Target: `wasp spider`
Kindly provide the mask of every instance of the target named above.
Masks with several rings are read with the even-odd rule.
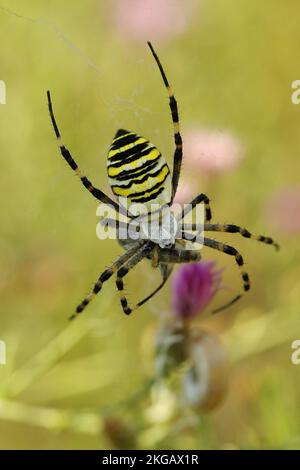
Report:
[[[252,235],[247,229],[234,225],[211,224],[212,217],[209,198],[204,194],[200,194],[192,200],[189,206],[180,215],[172,217],[175,224],[182,223],[181,237],[175,239],[174,234],[170,234],[163,240],[156,236],[135,240],[129,237],[126,241],[118,236],[118,240],[125,251],[113,264],[100,275],[92,290],[76,308],[76,312],[70,318],[74,318],[86,308],[93,298],[102,288],[103,284],[116,274],[116,286],[120,296],[120,303],[125,314],[129,315],[132,311],[141,306],[157,293],[164,286],[172,271],[174,264],[200,261],[200,251],[196,249],[189,249],[189,243],[196,241],[193,231],[197,230],[197,226],[193,224],[185,225],[182,221],[184,216],[199,204],[203,204],[205,211],[205,222],[203,226],[203,232],[222,232],[237,233],[246,238],[251,238],[273,246],[278,250],[278,245],[269,237]],[[174,129],[174,143],[175,147],[172,172],[164,158],[156,147],[143,137],[123,129],[118,130],[113,140],[108,154],[107,169],[110,185],[115,196],[125,198],[130,204],[141,203],[146,207],[146,215],[152,213],[152,207],[159,207],[160,216],[164,208],[169,208],[172,204],[178,186],[183,154],[177,103],[161,63],[152,45],[148,42],[149,47],[158,67],[169,98],[169,103]],[[154,291],[134,306],[130,306],[124,292],[123,278],[144,258],[149,259],[155,268],[159,268],[162,280]],[[127,222],[119,222],[118,228],[126,226],[132,221],[137,220],[137,216],[109,197],[93,185],[87,177],[82,174],[77,164],[61,140],[61,135],[54,116],[50,94],[49,90],[47,93],[50,116],[62,156],[77,175],[87,190],[98,200],[113,207],[116,212],[127,215]],[[250,290],[250,282],[248,273],[243,269],[244,261],[240,253],[233,247],[202,235],[202,241],[203,245],[222,252],[233,257],[240,271],[244,292]],[[231,305],[243,295],[239,294],[223,306],[214,311],[219,311]],[[110,224],[113,219],[107,219],[105,223]]]

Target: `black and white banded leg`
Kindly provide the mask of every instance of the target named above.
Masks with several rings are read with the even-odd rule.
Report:
[[[269,245],[273,245],[277,251],[279,249],[279,245],[270,237],[265,236],[261,235],[257,235],[253,234],[246,229],[236,225],[232,224],[204,224],[204,231],[221,232],[233,233],[237,233],[246,238],[252,239]]]
[[[128,315],[132,313],[137,307],[137,305],[131,308],[128,303],[126,296],[124,294],[124,284],[123,279],[129,272],[133,268],[143,259],[144,259],[151,250],[151,245],[148,243],[139,248],[138,250],[135,250],[135,253],[128,262],[121,267],[117,272],[116,286],[119,293],[121,306],[125,314]]]
[[[178,109],[177,102],[175,98],[161,63],[151,43],[148,41],[148,45],[159,68],[163,81],[168,93],[169,99],[169,104],[172,117],[173,126],[174,130],[174,136],[175,150],[173,160],[172,187],[172,193],[171,204],[175,196],[178,184],[182,162],[183,151],[182,150],[182,138],[180,133],[180,129]]]
[[[82,174],[77,164],[73,158],[70,152],[61,141],[61,135],[56,121],[54,115],[50,92],[51,91],[47,91],[48,106],[51,119],[55,134],[58,141],[59,147],[61,154],[65,160],[71,168],[76,174],[79,178],[86,189],[98,200],[115,208],[116,212],[121,212],[127,215],[126,211],[114,201],[110,198],[103,192],[99,189],[93,186],[93,185],[87,177]]]
[[[276,250],[279,250],[280,248],[279,244],[270,237],[251,233],[248,229],[232,224],[213,224],[205,223],[204,226],[199,225],[195,224],[190,224],[186,223],[182,227],[184,231],[197,231],[201,230],[205,232],[216,232],[237,233],[241,235],[242,237],[254,240],[270,245],[274,246]]]
[[[74,314],[68,319],[73,320],[79,314],[83,312],[83,311],[95,296],[99,293],[102,288],[104,282],[108,281],[114,273],[136,253],[137,249],[135,246],[127,251],[121,256],[108,268],[100,275],[92,290],[82,301],[77,307]]]
[[[233,247],[223,243],[204,237],[203,242],[204,245],[217,250],[234,257],[237,265],[239,269],[243,284],[243,288],[244,292],[250,291],[250,279],[248,273],[242,269],[244,262],[243,258],[239,252]],[[242,297],[242,294],[239,294],[227,303],[220,307],[214,310],[213,313],[217,313],[232,305],[233,304]]]
[[[250,279],[248,273],[242,269],[243,264],[244,266],[244,261],[242,256],[235,248],[231,246],[217,241],[206,237],[205,236],[202,240],[203,245],[222,252],[229,255],[234,257],[237,265],[239,269],[243,284],[243,288],[244,292],[250,291]],[[242,297],[242,294],[239,294],[232,299],[232,300],[220,307],[214,310],[213,313],[217,313],[225,309],[233,304]],[[190,234],[185,235],[183,232],[183,238],[190,239]]]
[[[209,197],[202,193],[197,196],[183,209],[179,219],[179,221],[182,220],[185,228],[184,219],[198,204],[204,204],[205,215],[203,216],[205,217],[204,221],[205,223],[210,221],[212,217],[212,213],[210,205],[210,202]],[[189,225],[193,225],[195,228],[197,231],[196,224],[186,224]]]

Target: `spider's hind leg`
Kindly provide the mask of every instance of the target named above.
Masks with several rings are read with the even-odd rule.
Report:
[[[243,289],[245,293],[250,289],[250,281],[248,273],[242,269],[244,262],[243,258],[239,252],[233,247],[228,245],[209,238],[204,237],[202,240],[203,245],[207,246],[211,248],[222,252],[229,255],[234,256],[237,265],[238,265],[243,283]],[[235,297],[229,302],[222,306],[214,310],[213,313],[217,313],[233,304],[243,296],[240,294]],[[188,240],[187,234],[183,233],[183,238]]]
[[[279,251],[279,246],[271,237],[267,237],[262,235],[256,235],[251,233],[246,229],[236,225],[230,224],[205,224],[204,227],[204,231],[224,232],[231,233],[238,233],[242,236],[246,238],[253,239],[266,244],[273,245],[277,251],[278,249]]]
[[[210,239],[205,237],[203,240],[203,244],[209,247],[220,251],[231,256],[234,256],[237,265],[238,265],[243,283],[243,288],[244,292],[250,291],[250,281],[248,273],[242,269],[244,262],[243,258],[239,252],[233,247],[223,243]],[[230,306],[242,297],[242,294],[240,294],[235,297],[229,302],[222,306],[214,310],[213,313],[217,313]]]

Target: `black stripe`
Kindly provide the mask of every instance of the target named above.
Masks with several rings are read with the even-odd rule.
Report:
[[[73,170],[75,171],[78,167],[76,163],[72,157],[69,151],[64,145],[60,146],[61,153],[64,158],[72,169]]]
[[[171,97],[170,95],[169,102],[171,110],[172,118],[174,123],[178,123],[179,119],[178,113],[177,104],[175,97],[172,95]]]
[[[146,143],[141,143],[136,145],[131,148],[121,152],[119,152],[115,155],[111,157],[109,157],[109,161],[113,162],[125,159],[126,157],[130,157],[135,154],[143,151],[148,147],[149,143],[150,142],[144,142]]]
[[[138,202],[142,203],[147,202],[156,198],[164,189],[164,186],[157,191],[157,192],[152,194],[149,196],[144,197],[144,198],[136,199],[134,198],[130,200],[133,202]]]
[[[88,179],[87,177],[83,176],[82,175],[81,180],[83,184],[88,190],[93,189],[93,187],[91,183]]]
[[[121,136],[129,133],[129,131],[124,129],[119,129],[116,133],[114,137],[114,139],[115,139]]]
[[[122,147],[129,144],[133,143],[140,138],[138,135],[134,134],[129,134],[131,135],[125,135],[124,137],[120,137],[116,140],[113,141],[111,146],[111,150],[114,150]]]
[[[113,270],[110,268],[106,270],[101,274],[101,275],[99,279],[101,283],[102,283],[108,280],[113,274]]]
[[[93,289],[93,293],[96,294],[102,289],[102,283],[101,283],[98,281],[95,285]]]
[[[124,266],[120,268],[117,273],[117,277],[120,278],[124,277],[128,272],[130,270],[125,266]]]
[[[138,152],[129,157],[124,160],[113,161],[113,163],[108,165],[108,168],[112,167],[113,168],[117,168],[132,162],[140,158],[148,155],[155,147],[151,147],[141,152]],[[110,157],[108,160],[110,162],[112,161]],[[158,158],[161,156],[160,152]],[[137,148],[139,146],[137,146],[133,148]]]
[[[177,134],[176,132],[174,136],[175,140],[175,144],[178,145],[182,145],[182,140],[181,136],[179,132],[177,132]]]
[[[51,119],[53,126],[57,139],[58,139],[61,137],[60,134],[57,124],[55,120],[54,114],[53,111],[51,98],[49,89],[47,92],[48,104],[49,111]]]
[[[150,41],[147,42],[147,43],[156,61],[161,73],[161,75],[163,79],[164,83],[166,87],[169,87],[169,84],[163,68],[157,55]]]
[[[238,255],[238,253],[236,249],[230,246],[226,245],[224,245],[223,248],[223,252],[230,255],[234,256]]]
[[[250,238],[251,238],[251,233],[246,229],[241,229],[241,233],[243,237]]]
[[[243,259],[241,255],[237,253],[235,256],[237,264],[240,266],[244,265],[244,263]]]
[[[89,303],[90,301],[88,299],[84,299],[81,303],[81,304],[77,306],[76,311],[76,313],[81,313],[84,309]]]
[[[130,180],[128,184],[122,185],[113,185],[110,187],[114,190],[115,188],[126,189],[130,188],[133,184],[141,184],[148,180],[151,177],[155,177],[159,175],[165,167],[169,168],[168,167],[166,163],[156,171],[152,173],[149,173],[145,174],[140,180],[139,178]],[[163,181],[164,181],[169,173],[169,171],[168,171]]]
[[[133,176],[140,176],[151,170],[155,168],[158,162],[156,161],[160,158],[159,154],[158,159],[146,161],[143,165],[132,170],[125,170],[121,172],[117,175],[113,177],[109,176],[109,177],[117,179],[119,181],[127,180],[128,179]]]
[[[147,193],[151,191],[151,192],[155,190],[161,186],[169,175],[169,171],[165,176],[163,180],[160,182],[159,182],[152,187],[140,192],[136,193],[132,193],[127,195],[126,197],[132,199],[132,201],[135,200],[131,198],[136,198],[142,196]],[[152,199],[152,196],[151,197]]]

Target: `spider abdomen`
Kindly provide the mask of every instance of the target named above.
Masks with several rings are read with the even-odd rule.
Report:
[[[157,207],[169,203],[171,199],[171,180],[170,171],[165,159],[156,147],[144,138],[132,132],[124,130],[119,130],[116,134],[111,146],[108,154],[107,167],[108,176],[111,187],[114,194],[119,197],[126,197],[129,203],[134,205],[130,210],[131,214],[138,215],[134,207],[139,207],[138,214],[150,212],[157,209]],[[144,205],[145,210],[141,212],[141,204]]]

